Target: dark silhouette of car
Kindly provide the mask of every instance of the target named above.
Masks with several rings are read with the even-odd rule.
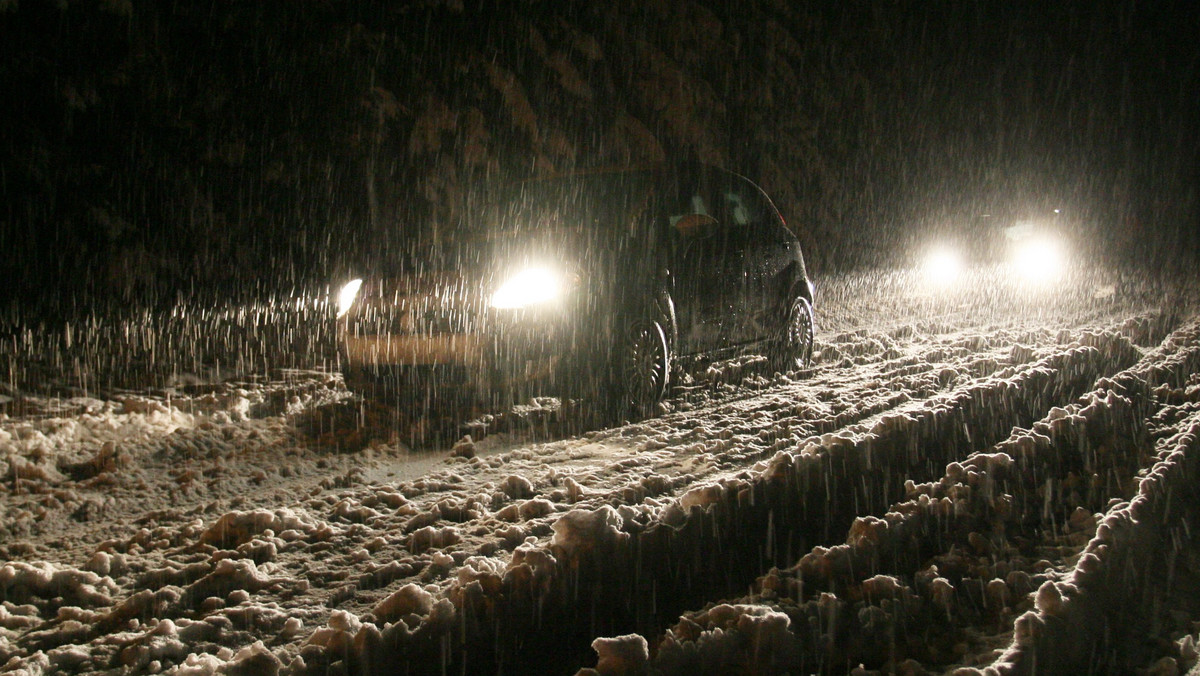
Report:
[[[674,368],[688,358],[720,358],[751,350],[768,356],[778,370],[792,370],[808,365],[813,350],[813,292],[798,241],[764,192],[745,177],[706,165],[688,164],[631,170],[589,172],[513,184],[480,198],[451,238],[424,245],[409,262],[359,277],[343,286],[338,298],[338,332],[343,371],[349,387],[371,397],[390,395],[428,406],[438,393],[486,407],[499,407],[538,393],[582,399],[614,421],[648,416],[668,390]]]
[[[938,218],[941,222],[927,232],[920,262],[927,280],[938,290],[951,289],[961,283],[960,277],[971,268],[1000,268],[1009,282],[1030,288],[1042,285],[1050,286],[1070,269],[1071,229],[1079,227],[1075,219],[1064,214],[1062,208],[1035,204],[1019,209],[976,209],[976,213]]]

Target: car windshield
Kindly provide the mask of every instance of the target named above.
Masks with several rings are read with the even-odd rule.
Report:
[[[492,199],[474,214],[468,229],[473,235],[484,235],[487,239],[538,238],[545,236],[563,236],[586,237],[592,234],[618,235],[624,230],[631,232],[645,223],[650,204],[651,178],[648,172],[609,172],[544,179],[535,179],[501,187],[492,193]]]
[[[625,171],[529,180],[484,188],[468,203],[464,218],[452,235],[442,242],[444,262],[456,267],[505,266],[525,260],[560,261],[566,258],[589,259],[595,254],[616,251],[615,242],[626,235],[632,235],[649,222],[651,174]]]

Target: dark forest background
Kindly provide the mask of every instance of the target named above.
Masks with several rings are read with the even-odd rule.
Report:
[[[160,304],[209,294],[234,300],[321,287],[362,251],[406,246],[414,234],[452,230],[461,200],[479,180],[516,178],[580,167],[694,157],[747,174],[771,194],[802,242],[814,273],[898,262],[922,223],[1028,201],[1066,205],[1106,249],[1136,260],[1194,255],[1198,244],[1200,9],[1163,2],[797,2],[785,0],[438,1],[240,0],[0,0],[0,309],[61,315],[98,307]]]

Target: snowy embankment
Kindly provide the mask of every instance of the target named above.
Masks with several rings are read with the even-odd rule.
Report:
[[[816,364],[804,373],[766,375],[754,359],[715,365],[681,385],[661,417],[576,438],[534,440],[556,425],[554,409],[527,408],[499,435],[431,453],[413,453],[399,443],[388,413],[350,398],[336,378],[314,370],[211,382],[175,377],[176,385],[58,398],[10,385],[10,417],[0,418],[0,672],[247,673],[570,673],[591,664],[601,673],[755,672],[943,671],[965,666],[1023,673],[1044,645],[1103,643],[1103,654],[1054,653],[1065,667],[1187,665],[1194,659],[1186,621],[1200,616],[1177,591],[1194,582],[1190,487],[1177,486],[1196,424],[1200,341],[1191,296],[1163,298],[1134,285],[1096,301],[1092,282],[1017,303],[991,283],[946,299],[924,294],[894,275],[842,279],[825,285],[827,316]],[[1114,595],[1110,574],[1137,596]]]
[[[882,517],[856,518],[843,545],[816,548],[794,565],[759,578],[753,595],[687,614],[660,640],[650,671],[721,673],[749,668],[753,673],[836,672],[861,664],[914,673],[967,662],[1001,673],[1099,673],[1125,672],[1156,662],[1186,669],[1196,662],[1195,638],[1184,632],[1180,641],[1151,650],[1154,637],[1190,629],[1178,616],[1196,602],[1171,596],[1197,583],[1190,565],[1198,551],[1185,525],[1200,516],[1194,478],[1200,387],[1200,329],[1194,324],[1179,331],[1132,368],[1100,381],[1096,389],[990,448],[949,465],[944,476],[930,483],[908,482],[906,499],[890,506]],[[995,650],[1008,634],[1014,638],[1006,651]]]

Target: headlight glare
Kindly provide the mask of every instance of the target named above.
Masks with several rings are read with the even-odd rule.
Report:
[[[963,265],[961,257],[956,249],[946,246],[939,246],[929,250],[926,254],[923,267],[925,276],[928,281],[939,286],[945,286],[954,283],[958,278],[962,270]]]
[[[563,290],[562,278],[552,270],[541,267],[529,267],[508,278],[492,295],[490,305],[497,309],[517,309],[548,302],[554,300],[560,296]]]
[[[362,279],[354,279],[345,284],[339,291],[336,298],[337,304],[337,317],[340,318],[348,312],[354,302],[362,284]]]
[[[1058,242],[1050,238],[1030,238],[1019,243],[1015,248],[1013,263],[1021,278],[1029,282],[1040,283],[1054,280],[1060,277],[1064,271],[1065,263],[1063,252]]]

